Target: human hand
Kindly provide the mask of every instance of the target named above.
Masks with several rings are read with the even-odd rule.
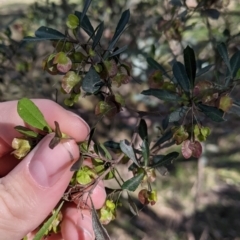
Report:
[[[13,128],[17,125],[25,126],[23,120],[18,116],[17,109],[17,101],[13,101],[0,103],[0,206],[0,240],[18,240],[27,235],[31,238],[32,234],[28,234],[38,227],[50,213],[59,201],[68,185],[73,173],[69,170],[73,163],[72,156],[76,161],[79,157],[79,149],[75,141],[79,142],[84,141],[89,133],[89,127],[80,117],[64,109],[53,101],[36,99],[32,101],[39,107],[49,125],[54,129],[54,121],[58,122],[62,132],[70,136],[74,139],[59,144],[53,149],[49,149],[49,144],[54,134],[46,135],[41,141],[24,159],[20,161],[10,154],[12,151],[11,145],[13,138],[18,137],[19,133]],[[63,219],[61,227],[61,233],[47,238],[49,240],[87,240],[94,239],[94,235],[92,227],[91,212],[86,209],[79,210],[74,203],[65,203],[63,210]],[[91,196],[96,209],[100,208],[103,204],[105,200],[106,194],[102,183],[100,182],[94,190]]]

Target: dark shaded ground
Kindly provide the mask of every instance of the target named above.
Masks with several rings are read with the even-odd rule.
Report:
[[[237,188],[228,186],[218,192],[212,193],[219,200],[214,204],[208,204],[201,210],[196,211],[193,215],[183,217],[182,221],[179,222],[174,219],[163,217],[161,217],[161,205],[158,210],[153,211],[147,207],[142,208],[139,214],[139,217],[132,217],[130,213],[126,202],[119,212],[118,221],[111,223],[107,228],[113,237],[114,240],[135,239],[147,239],[151,240],[158,239],[190,239],[213,240],[235,240],[239,239],[240,233],[240,220],[239,216],[240,206],[240,193]],[[118,234],[118,232],[124,232],[128,237],[125,235]],[[176,207],[172,206],[173,210]],[[160,214],[156,214],[157,211]]]

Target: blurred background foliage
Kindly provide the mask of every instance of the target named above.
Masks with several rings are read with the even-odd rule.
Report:
[[[128,27],[118,43],[119,47],[128,45],[128,49],[121,57],[133,65],[133,79],[131,83],[123,86],[117,90],[125,97],[127,107],[112,120],[106,119],[99,124],[97,135],[99,139],[119,141],[131,133],[135,126],[137,115],[135,111],[148,111],[153,112],[147,119],[152,139],[158,137],[159,131],[157,127],[168,113],[171,106],[163,104],[159,100],[138,94],[143,90],[148,88],[148,76],[152,73],[152,69],[147,65],[146,57],[150,56],[160,63],[167,70],[171,71],[171,62],[175,59],[182,61],[182,51],[188,44],[194,49],[197,60],[198,69],[214,64],[209,71],[198,79],[205,79],[219,84],[223,81],[226,68],[216,50],[216,44],[224,41],[227,45],[230,56],[240,48],[240,2],[236,0],[159,0],[94,0],[87,14],[95,28],[101,20],[105,22],[104,38],[101,43],[107,45],[113,34],[117,23],[122,12],[129,8],[131,12],[131,19]],[[107,227],[113,239],[120,240],[137,239],[154,240],[158,239],[185,240],[205,240],[209,239],[224,240],[240,239],[240,160],[239,147],[240,135],[239,118],[227,113],[225,117],[228,121],[220,124],[210,125],[213,132],[208,142],[204,143],[204,154],[198,161],[194,159],[186,160],[179,158],[172,166],[159,176],[155,186],[158,191],[159,200],[155,206],[151,207],[140,206],[139,217],[131,216],[127,203],[123,200],[123,205],[118,212],[118,218]],[[64,32],[66,27],[65,23],[68,15],[76,10],[81,11],[83,5],[81,0],[70,1],[64,0],[55,1],[11,0],[0,0],[0,100],[4,101],[18,99],[22,97],[37,98],[48,98],[63,103],[63,97],[59,91],[61,76],[52,76],[42,70],[42,60],[54,50],[50,42],[26,43],[20,40],[26,36],[34,36],[34,32],[41,26],[48,26]],[[95,122],[94,110],[97,100],[93,96],[80,98],[78,103],[70,109],[84,117],[92,126]],[[235,88],[232,95],[237,97],[239,88]],[[87,39],[83,33],[82,40]]]

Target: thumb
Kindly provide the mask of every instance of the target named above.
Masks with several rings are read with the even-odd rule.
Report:
[[[6,239],[18,240],[25,236],[28,233],[34,230],[49,214],[58,202],[69,183],[73,173],[69,171],[73,161],[79,157],[79,150],[77,144],[72,140],[58,144],[54,149],[50,149],[48,145],[53,137],[53,134],[49,134],[31,151],[27,157],[23,160],[6,176],[0,179],[0,235],[2,240]]]

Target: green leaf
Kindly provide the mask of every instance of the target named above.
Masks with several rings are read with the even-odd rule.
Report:
[[[117,26],[114,34],[110,42],[108,47],[108,51],[111,51],[114,47],[119,38],[123,32],[125,27],[126,26],[128,22],[130,17],[130,13],[129,9],[127,10],[125,10],[122,14]]]
[[[144,138],[143,143],[141,148],[144,161],[144,166],[147,166],[149,163],[149,154],[150,156],[149,144],[146,138],[145,140]]]
[[[199,109],[208,117],[213,121],[217,122],[221,122],[226,121],[223,118],[224,112],[221,110],[215,107],[205,105],[200,103],[201,104],[198,104]]]
[[[82,86],[83,90],[87,92],[92,94],[99,90],[101,86],[100,85],[102,82],[100,77],[94,68],[95,67],[91,67],[85,76],[82,81]]]
[[[100,221],[98,217],[98,215],[94,207],[91,196],[90,194],[90,198],[92,210],[92,222],[93,230],[95,235],[95,239],[98,240],[111,240],[108,234],[106,229],[103,226]]]
[[[43,238],[45,234],[48,230],[52,223],[54,221],[62,207],[64,203],[64,201],[62,201],[57,209],[52,216],[48,219],[37,233],[33,239],[34,240],[39,240],[43,239]]]
[[[136,158],[135,153],[133,148],[127,140],[121,140],[120,143],[120,147],[122,152],[126,154],[138,167],[139,165],[139,164]]]
[[[187,112],[189,108],[186,106],[182,106],[184,107],[181,107],[169,114],[169,122],[175,122],[179,121],[182,117],[184,117],[186,112]]]
[[[104,22],[101,22],[96,29],[97,29],[97,32],[95,37],[93,41],[92,48],[94,50],[96,46],[97,46],[101,39],[104,29]]]
[[[131,191],[135,191],[138,187],[143,179],[145,175],[145,173],[143,172],[141,172],[130,179],[126,181],[122,184],[122,189],[125,189]]]
[[[112,159],[112,156],[111,155],[104,145],[105,144],[100,143],[99,147],[103,150],[106,158],[110,160]]]
[[[179,7],[183,6],[183,5],[181,1],[182,0],[171,0],[169,3],[176,7]]]
[[[17,110],[19,115],[23,120],[25,122],[29,125],[40,130],[47,131],[48,133],[52,132],[52,130],[50,126],[49,126],[40,110],[38,108],[30,99],[27,98],[23,98],[18,101]]]
[[[150,89],[142,91],[141,94],[151,96],[153,96],[165,101],[177,101],[181,99],[181,98],[174,93],[170,91],[166,90],[158,89],[154,89],[150,88]]]
[[[190,89],[190,81],[186,72],[185,68],[183,64],[179,62],[175,62],[173,65],[173,74],[179,85],[180,85],[184,92],[189,93]]]
[[[89,134],[89,136],[87,146],[87,152],[89,149],[89,147],[92,140],[93,136],[95,132],[95,128],[96,130],[95,126],[94,128],[92,128]]]
[[[188,78],[190,81],[191,88],[195,87],[194,86],[196,74],[196,63],[194,51],[191,47],[187,46],[184,50],[184,61],[185,67],[187,74]]]
[[[39,134],[40,133],[37,133],[26,127],[22,126],[17,126],[13,128],[22,134],[28,137],[37,138]]]
[[[80,154],[80,156],[78,160],[71,166],[70,171],[78,171],[82,166],[84,158],[82,154]]]
[[[111,149],[120,150],[120,144],[116,142],[110,140],[105,142],[104,141],[104,146]]]
[[[169,116],[166,116],[162,121],[162,129],[165,130],[167,129],[169,122]]]
[[[138,127],[138,132],[140,136],[143,141],[146,139],[148,142],[148,133],[147,129],[148,130],[146,122],[143,118],[142,120],[141,118],[140,123]]]
[[[164,75],[171,80],[172,80],[171,78],[166,71],[163,66],[162,66],[156,61],[152,58],[151,57],[147,57],[147,63],[153,68],[157,70],[160,70],[162,73]]]
[[[129,193],[128,194],[128,198],[129,208],[131,212],[132,212],[134,216],[138,216],[138,209],[135,203]]]
[[[211,64],[207,66],[200,69],[199,70],[196,74],[196,77],[198,77],[204,74],[209,71],[212,67],[213,66],[215,65],[213,64]]]
[[[80,20],[80,26],[90,37],[94,37],[95,36],[94,29],[88,17],[86,16],[88,15],[85,15],[82,20],[81,22]],[[82,12],[77,11],[76,10],[74,14],[79,18],[79,21],[82,17]]]
[[[62,137],[62,135],[58,122],[54,121],[55,127],[55,134],[54,138],[50,141],[49,145],[50,149],[52,149],[56,147],[61,141]]]
[[[238,51],[231,57],[230,62],[230,64],[232,72],[232,77],[235,78],[239,69],[240,69],[240,51]]]
[[[93,0],[85,0],[85,1],[83,9],[80,20],[81,23],[83,19],[86,14],[87,11],[92,1]]]
[[[179,153],[177,152],[172,152],[164,156],[162,155],[157,155],[153,157],[153,163],[154,161],[153,165],[150,166],[153,168],[155,168],[167,165],[171,163],[173,159],[177,158],[179,155]]]
[[[202,14],[215,20],[217,20],[219,18],[220,14],[220,12],[216,9],[206,9],[202,11]]]
[[[128,47],[128,45],[126,45],[118,49],[111,54],[110,53],[109,58],[113,57],[120,54],[125,51]]]
[[[173,137],[173,134],[171,130],[167,131],[157,140],[157,141],[154,145],[151,150],[155,148],[165,142],[169,140]]]
[[[48,40],[50,39],[46,39],[29,36],[27,36],[23,38],[22,41],[23,42],[32,42],[41,41]]]
[[[225,44],[226,43],[221,42],[223,43],[218,44],[217,47],[219,53],[226,65],[230,73],[231,73],[231,68],[229,60],[227,48]]]
[[[65,35],[58,31],[54,29],[47,27],[41,26],[40,28],[36,30],[35,35],[36,37],[41,39],[44,40],[56,40],[65,39],[66,37]]]

